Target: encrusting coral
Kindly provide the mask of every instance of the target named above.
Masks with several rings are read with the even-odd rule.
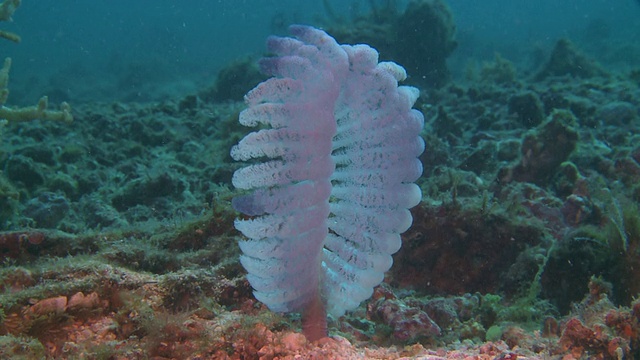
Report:
[[[20,108],[10,108],[4,106],[9,95],[8,84],[11,65],[11,58],[7,57],[0,71],[0,120],[2,123],[11,122],[19,122],[28,121],[36,119],[50,120],[67,122],[68,123],[73,121],[70,105],[65,102],[61,103],[60,110],[48,110],[48,96],[42,96],[36,105]],[[5,0],[0,5],[0,21],[10,21],[12,15],[21,3],[21,0]],[[4,38],[16,42],[20,42],[20,37],[13,33],[0,30],[0,38]]]

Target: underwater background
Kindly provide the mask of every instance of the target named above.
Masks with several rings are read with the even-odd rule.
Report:
[[[2,44],[13,58],[12,81],[13,103],[33,103],[42,95],[35,88],[59,92],[70,99],[85,101],[133,100],[146,101],[193,92],[212,83],[218,71],[230,62],[242,57],[262,54],[266,37],[272,34],[285,35],[287,25],[299,23],[319,26],[365,14],[369,7],[369,1],[216,1],[196,0],[184,5],[171,1],[141,1],[133,2],[122,0],[94,2],[44,0],[24,2],[15,18],[24,20],[5,24],[4,29],[19,33],[23,39],[20,45]],[[635,53],[620,54],[617,59],[608,59],[633,44],[638,35],[638,3],[632,0],[614,2],[601,0],[579,1],[494,1],[472,2],[459,0],[447,2],[455,18],[458,48],[449,59],[451,70],[460,77],[470,59],[477,61],[492,60],[496,51],[525,70],[532,70],[531,57],[537,48],[548,50],[559,37],[569,37],[592,57],[614,67],[632,66]],[[126,81],[128,77],[136,77],[128,85],[129,89],[118,89],[116,83]],[[406,7],[407,1],[395,1],[399,9]],[[328,14],[323,3],[330,4],[332,14]]]
[[[1,106],[0,151],[0,358],[175,359],[330,359],[461,358],[494,359],[537,358],[640,358],[640,183],[640,3],[632,0],[510,1],[505,0],[311,1],[106,1],[24,0],[14,12],[2,7],[21,2],[5,0],[0,7],[0,31],[18,34],[20,42],[0,37],[0,60],[12,58],[0,73]],[[414,220],[383,284],[355,311],[329,322],[331,342],[309,343],[300,334],[300,317],[273,313],[255,299],[238,259],[240,234],[234,228],[232,173],[241,166],[229,157],[229,151],[249,130],[238,123],[244,94],[266,78],[256,66],[269,35],[286,36],[289,24],[318,26],[344,44],[366,43],[380,51],[380,59],[397,62],[408,71],[407,83],[422,91],[415,108],[425,115],[422,191],[422,204],[411,210]],[[48,110],[32,108],[47,96]]]

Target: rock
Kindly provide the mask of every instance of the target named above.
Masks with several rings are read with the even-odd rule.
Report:
[[[562,110],[556,110],[550,116],[546,122],[527,134],[522,141],[520,163],[511,168],[502,168],[497,177],[501,183],[507,183],[513,181],[530,182],[541,186],[547,184],[556,173],[561,164],[567,160],[576,147],[578,140],[578,134],[576,129],[577,121],[571,112]]]
[[[540,72],[533,78],[538,81],[549,77],[569,75],[573,77],[585,78],[589,78],[597,76],[605,76],[608,74],[596,63],[589,59],[576,49],[572,42],[567,39],[559,39],[553,50],[549,60]]]
[[[609,103],[599,108],[596,112],[596,120],[605,125],[616,126],[628,125],[638,117],[638,113],[635,107],[627,102],[618,101]]]
[[[509,99],[508,108],[510,114],[515,114],[519,122],[527,128],[531,128],[540,124],[544,119],[544,110],[543,105],[538,96],[532,92],[525,92],[523,93],[514,95]]]
[[[43,192],[36,198],[32,199],[28,202],[24,211],[25,215],[33,219],[38,227],[49,228],[55,228],[58,224],[66,215],[69,210],[69,201],[64,196],[50,192]]]
[[[33,190],[44,183],[44,177],[41,165],[35,163],[33,159],[22,155],[14,155],[8,159],[5,165],[5,173],[8,179],[17,184],[21,184],[30,190]]]
[[[457,46],[455,35],[456,29],[452,14],[446,3],[440,0],[426,0],[424,1],[411,1],[406,10],[399,18],[396,27],[397,62],[404,66],[414,79],[412,82],[423,85],[440,87],[449,80],[450,74],[445,61]]]

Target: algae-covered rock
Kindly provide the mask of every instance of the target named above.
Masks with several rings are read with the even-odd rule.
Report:
[[[629,102],[619,101],[606,104],[598,109],[595,114],[596,120],[605,125],[619,126],[624,125],[628,125],[633,121],[638,118],[638,112],[635,106]]]
[[[49,192],[43,192],[36,198],[31,199],[26,205],[24,212],[25,215],[33,219],[38,227],[47,228],[55,228],[58,224],[65,216],[69,210],[69,202],[65,197],[55,193]]]
[[[124,211],[129,208],[142,204],[152,204],[156,201],[162,198],[170,197],[179,202],[181,195],[185,188],[185,183],[175,176],[167,174],[160,174],[156,176],[136,179],[132,181],[117,194],[112,199],[112,203],[115,208],[120,211]]]
[[[241,59],[233,62],[219,71],[215,83],[213,87],[198,94],[203,100],[215,102],[230,101],[242,101],[245,94],[259,83],[267,78],[265,75],[261,74],[253,59]]]
[[[548,77],[569,75],[573,77],[584,78],[588,78],[598,76],[606,76],[607,74],[596,62],[589,59],[578,50],[575,47],[572,42],[567,39],[560,39],[556,44],[547,63],[535,77],[535,80],[542,80]]]
[[[530,128],[538,125],[544,120],[544,109],[542,103],[539,98],[535,93],[529,91],[512,96],[509,100],[508,106],[509,108],[509,113],[516,115],[519,122],[527,128]]]
[[[445,61],[457,46],[455,35],[456,29],[451,11],[447,5],[442,0],[422,0],[410,2],[406,10],[400,17],[396,26],[397,61],[404,66],[409,74],[413,77],[412,82],[422,85],[433,86],[442,86],[449,80],[450,74]]]
[[[19,205],[19,192],[9,180],[0,172],[0,228],[4,229],[7,223],[11,222],[16,215],[17,210]]]
[[[19,184],[32,191],[37,187],[43,184],[45,180],[43,173],[43,168],[42,164],[37,163],[31,158],[21,155],[17,155],[10,157],[4,165],[5,176],[15,184]]]
[[[496,53],[492,62],[483,62],[479,75],[479,80],[484,83],[501,84],[508,84],[516,82],[517,75],[515,65],[510,61],[502,57],[500,54]],[[473,77],[470,73],[468,76]]]
[[[510,168],[503,168],[498,175],[500,182],[507,183],[511,181],[530,182],[540,185],[547,184],[556,173],[561,164],[567,160],[576,147],[578,142],[577,121],[571,112],[562,110],[556,110],[551,114],[546,122],[527,134],[522,141],[520,163]]]
[[[332,34],[339,43],[357,44],[361,43],[368,44],[379,51],[381,59],[394,61],[401,65],[407,70],[408,76],[407,82],[414,85],[430,87],[440,87],[446,84],[451,76],[446,64],[446,60],[458,46],[455,38],[456,28],[451,11],[443,0],[412,0],[404,12],[399,12],[394,2],[386,2],[381,5],[371,2],[372,8],[371,12],[348,21],[335,15],[331,16],[336,23],[328,28],[328,32]]]

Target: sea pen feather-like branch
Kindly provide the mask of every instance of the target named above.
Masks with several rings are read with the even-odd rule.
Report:
[[[393,262],[391,257],[401,246],[400,234],[411,226],[412,219],[408,209],[418,204],[421,199],[420,189],[414,183],[423,172],[418,156],[424,151],[424,143],[419,134],[424,124],[423,115],[412,107],[419,94],[417,89],[397,84],[406,78],[406,70],[393,62],[378,62],[378,52],[366,45],[340,45],[323,31],[308,26],[291,26],[290,31],[295,38],[270,37],[267,42],[268,50],[276,56],[260,60],[261,69],[272,77],[248,93],[245,98],[248,108],[241,113],[240,122],[247,126],[266,125],[270,128],[252,132],[231,149],[231,156],[237,161],[260,160],[235,171],[232,181],[236,188],[253,191],[233,199],[233,208],[253,218],[236,220],[235,227],[248,238],[240,242],[242,264],[246,270],[256,298],[275,312],[302,312],[303,330],[308,339],[315,340],[327,335],[326,314],[340,316],[369,298]]]

